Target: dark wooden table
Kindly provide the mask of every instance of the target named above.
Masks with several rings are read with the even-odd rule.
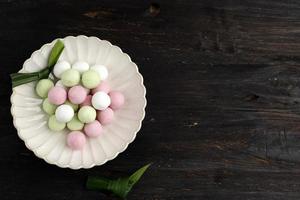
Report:
[[[129,196],[129,199],[218,199],[222,200],[283,199],[300,199],[300,2],[296,0],[248,1],[183,0],[179,1],[169,0],[156,2],[136,0],[103,1],[43,0],[0,0],[0,7],[0,76],[1,89],[0,114],[0,199],[46,199],[53,200],[68,199],[77,200],[114,199],[99,192],[87,191],[84,186],[87,175],[117,176],[126,174],[147,163],[153,162],[153,165]],[[148,100],[147,113],[141,130],[136,139],[125,152],[105,165],[86,170],[78,170],[62,169],[48,164],[34,156],[17,136],[10,113],[10,97],[11,91],[9,74],[17,71],[34,50],[58,37],[81,34],[106,39],[119,46],[133,58],[144,77]]]

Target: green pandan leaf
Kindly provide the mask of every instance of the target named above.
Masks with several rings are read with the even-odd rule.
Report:
[[[47,68],[45,68],[38,72],[28,73],[16,73],[10,74],[10,75],[12,82],[12,87],[15,87],[24,84],[34,81],[40,80],[41,79],[48,78],[48,77],[52,70],[54,65],[55,65],[64,48],[64,44],[59,40],[58,39],[51,51],[48,60],[48,64]]]
[[[129,183],[131,186],[132,187],[135,183],[139,181],[139,180],[145,172],[149,167],[151,164],[148,164],[144,166],[132,174],[129,178]]]
[[[64,45],[62,41],[61,40],[57,40],[57,41],[52,49],[48,59],[48,67],[50,68],[54,66],[59,58],[59,57],[62,52],[64,48]]]
[[[10,75],[12,80],[12,87],[14,87],[27,83],[34,81],[40,80],[39,79],[39,78],[38,74],[30,73],[32,74],[23,73],[19,73],[17,74],[12,74]]]
[[[116,179],[108,179],[106,178],[89,176],[86,185],[87,189],[96,190],[103,190],[108,191],[121,198],[125,199],[128,194],[131,190],[134,185],[138,182],[147,169],[151,164],[149,164],[139,169],[130,176],[128,177],[124,177]]]

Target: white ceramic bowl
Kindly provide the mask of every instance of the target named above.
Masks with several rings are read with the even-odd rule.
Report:
[[[85,147],[80,151],[74,151],[66,146],[66,136],[68,131],[54,132],[48,129],[47,124],[48,115],[44,113],[41,107],[42,100],[35,94],[35,86],[36,82],[25,84],[14,88],[11,97],[12,106],[11,111],[19,137],[24,141],[28,149],[32,150],[36,156],[43,159],[47,162],[64,168],[67,167],[73,169],[86,168],[90,168],[96,165],[101,165],[110,160],[114,159],[120,152],[124,151],[127,147],[136,137],[136,133],[140,130],[142,121],[145,114],[146,99],[145,97],[146,91],[143,83],[143,79],[135,63],[131,61],[130,57],[126,54],[118,47],[111,44],[110,42],[93,37],[79,36],[75,37],[69,36],[60,40],[64,42],[65,48],[59,59],[73,63],[78,60],[85,61],[92,65],[97,63],[107,66],[109,73],[108,82],[113,90],[121,91],[124,95],[126,100],[125,105],[120,109],[115,112],[115,120],[109,125],[105,125],[103,134],[96,138],[88,138]],[[36,72],[46,67],[48,55],[56,40],[43,46],[38,50],[33,53],[29,59],[25,61],[21,72]]]

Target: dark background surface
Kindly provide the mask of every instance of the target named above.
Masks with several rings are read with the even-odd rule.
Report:
[[[1,94],[0,107],[0,199],[74,199],[114,199],[99,192],[85,190],[84,185],[87,175],[117,176],[126,174],[149,162],[155,163],[130,194],[128,199],[226,199],[230,200],[275,199],[300,199],[300,16],[300,2],[296,0],[257,1],[247,0],[235,1],[231,0],[215,1],[168,0],[155,2],[136,0],[105,1],[97,0],[92,1],[0,0],[0,76]],[[47,164],[33,155],[18,137],[12,123],[9,100],[11,92],[9,74],[18,70],[33,51],[56,38],[80,34],[99,37],[121,47],[137,64],[144,78],[148,100],[147,113],[141,130],[136,139],[125,152],[103,166],[99,166],[88,170],[77,170],[63,169]]]

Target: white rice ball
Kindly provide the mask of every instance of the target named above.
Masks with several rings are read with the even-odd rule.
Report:
[[[53,69],[53,71],[54,75],[58,78],[61,78],[61,74],[65,71],[71,68],[71,65],[66,61],[58,61],[55,65]]]
[[[89,70],[89,64],[85,62],[81,61],[79,61],[75,62],[72,66],[72,69],[76,70],[81,74],[86,71]]]
[[[107,79],[108,75],[108,71],[106,67],[103,65],[93,65],[90,69],[94,70],[95,71],[99,74],[101,80],[103,80]]]
[[[107,93],[100,91],[98,92],[96,92],[92,97],[92,104],[95,109],[100,110],[104,110],[111,104],[111,100]]]
[[[72,107],[70,105],[62,104],[64,105],[60,105],[56,110],[55,112],[55,116],[57,120],[57,121],[66,123],[67,122],[71,121],[74,115],[74,111]]]

